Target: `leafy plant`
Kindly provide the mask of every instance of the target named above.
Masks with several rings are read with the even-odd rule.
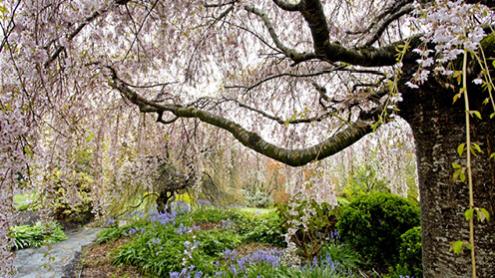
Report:
[[[34,226],[26,225],[14,226],[10,228],[9,233],[9,237],[13,239],[13,249],[17,250],[27,248],[33,247],[37,248],[47,244],[52,244],[67,239],[67,238],[61,227],[58,223],[54,222],[50,222],[46,223],[37,222]]]
[[[286,233],[286,229],[282,226],[283,222],[276,211],[263,215],[248,215],[238,218],[236,222],[236,230],[245,237],[245,241],[250,242],[255,242],[266,243],[282,247],[286,246],[284,235]]]
[[[332,208],[328,203],[318,203],[313,200],[300,200],[292,203],[292,208],[285,206],[279,206],[278,210],[283,221],[282,228],[295,231],[291,235],[291,242],[294,242],[301,252],[304,258],[309,261],[319,254],[321,249],[330,239],[330,234],[335,228],[337,220],[337,210]]]
[[[224,250],[233,249],[239,245],[242,241],[242,237],[239,235],[231,231],[211,230],[205,231],[199,231],[196,235],[196,240],[200,241],[200,246],[203,251],[208,255],[213,256],[221,256]]]
[[[270,206],[273,202],[271,195],[273,190],[269,188],[269,184],[262,183],[257,181],[254,185],[248,187],[243,190],[244,197],[246,201],[248,206],[252,207],[261,208],[266,208]]]
[[[399,249],[399,262],[393,269],[391,277],[398,277],[406,275],[414,275],[414,277],[422,277],[422,259],[421,236],[421,227],[417,226],[408,230],[400,237],[401,241]]]
[[[401,235],[411,228],[419,225],[419,207],[414,203],[408,200],[395,195],[384,193],[372,193],[372,194],[361,196],[343,208],[337,226],[343,241],[349,244],[353,248],[365,259],[370,263],[379,268],[384,268],[395,265],[399,260],[399,246],[401,243]]]
[[[114,241],[118,239],[122,236],[123,236],[125,232],[124,229],[117,227],[111,227],[101,230],[97,235],[97,237],[96,242],[100,244]]]
[[[356,252],[349,246],[345,244],[331,243],[326,245],[321,249],[320,254],[320,260],[331,260],[335,265],[338,269],[353,270],[357,269],[361,263],[361,259],[360,255]]]

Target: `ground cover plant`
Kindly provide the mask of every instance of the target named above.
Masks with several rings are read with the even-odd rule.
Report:
[[[294,244],[287,235],[287,223],[299,216],[280,209],[253,210],[216,208],[212,206],[195,208],[188,211],[164,213],[153,211],[146,213],[140,212],[132,214],[132,220],[127,220],[124,225],[117,226],[119,221],[109,221],[109,226],[100,232],[97,240],[99,244],[104,244],[122,239],[127,239],[110,253],[112,263],[117,266],[127,266],[136,267],[143,275],[153,277],[358,277],[375,273],[392,277],[421,276],[421,263],[417,256],[421,249],[417,228],[413,228],[417,221],[411,220],[415,224],[398,235],[398,244],[395,249],[386,248],[378,244],[368,243],[364,245],[348,238],[346,225],[350,222],[348,212],[364,201],[360,197],[344,206],[332,209],[326,204],[320,205],[320,212],[313,215],[314,219],[307,223],[315,223],[313,227],[301,227],[296,236],[298,241],[313,239],[304,234],[318,235],[318,240],[322,242],[312,257],[308,259],[306,247],[301,242]],[[410,213],[417,217],[417,207],[405,199],[390,194],[376,193],[371,200],[384,198],[385,208],[388,201],[392,202],[397,217],[383,217],[385,212],[371,210],[363,214],[374,219],[379,219],[385,225],[394,225],[400,215],[408,219],[415,219]],[[382,255],[391,261],[386,266],[380,261],[374,261],[370,255]],[[379,226],[368,226],[368,233],[373,235],[383,232]],[[295,207],[301,210],[302,204],[307,205],[312,202],[298,202]],[[375,248],[375,253],[367,254],[369,248]],[[314,208],[316,203],[308,206]],[[332,228],[325,228],[330,224]],[[403,210],[397,209],[406,206]],[[302,211],[300,217],[304,217]]]
[[[59,224],[55,222],[48,222],[46,223],[38,222],[33,225],[24,225],[14,226],[10,228],[9,235],[13,242],[13,249],[17,250],[27,248],[36,247],[40,247],[44,245],[55,243],[67,239],[67,237]]]

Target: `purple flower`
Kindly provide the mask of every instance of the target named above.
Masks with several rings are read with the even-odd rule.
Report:
[[[314,267],[318,266],[318,260],[316,256],[315,255],[312,262],[312,266]]]
[[[236,265],[231,265],[230,268],[231,273],[235,276],[237,275],[237,270],[235,266]]]
[[[200,271],[197,271],[194,276],[194,278],[201,278],[203,275],[204,274]]]
[[[150,215],[150,221],[153,222],[158,222],[163,225],[174,222],[176,217],[176,213],[174,212],[170,213],[164,212],[166,213],[154,212]]]
[[[155,245],[157,245],[161,243],[161,240],[158,238],[152,238],[150,242]]]
[[[224,250],[223,254],[225,259],[228,260],[234,260],[237,255],[237,252],[234,250],[227,249],[225,250]]]
[[[182,201],[177,201],[173,203],[172,204],[172,210],[179,214],[183,214],[188,212],[191,210],[190,206],[186,203]]]
[[[180,276],[179,272],[171,272],[169,273],[170,277],[171,278],[179,278]]]
[[[330,255],[327,252],[326,257],[326,264],[329,265],[332,270],[335,270],[335,265]]]
[[[190,229],[189,228],[185,226],[181,223],[177,229],[176,228],[176,233],[179,234],[184,234],[190,231]]]
[[[238,260],[238,264],[241,269],[243,268],[245,264],[252,265],[252,264],[261,263],[266,263],[272,265],[273,267],[277,267],[280,263],[280,256],[279,252],[274,251],[270,250],[258,250]]]
[[[334,229],[336,230],[331,231],[330,234],[330,238],[334,240],[340,240],[340,236],[338,230]]]
[[[106,226],[111,226],[115,224],[116,222],[116,220],[115,219],[111,217],[112,218],[107,219],[106,224]]]
[[[127,232],[128,235],[135,235],[133,234],[137,233],[137,229],[133,228],[130,228]]]

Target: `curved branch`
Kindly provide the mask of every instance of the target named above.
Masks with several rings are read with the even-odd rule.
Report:
[[[318,144],[307,148],[299,149],[289,149],[277,146],[266,141],[257,134],[246,129],[240,125],[230,120],[201,109],[172,104],[158,104],[150,101],[144,98],[128,87],[123,81],[118,78],[114,69],[107,66],[113,74],[109,85],[120,92],[123,97],[139,107],[140,111],[146,113],[155,113],[172,112],[176,117],[189,118],[195,118],[201,121],[225,130],[232,134],[237,140],[245,146],[259,153],[291,166],[300,166],[305,165],[313,161],[323,159],[336,153],[351,145],[372,131],[371,123],[362,121],[352,124]]]

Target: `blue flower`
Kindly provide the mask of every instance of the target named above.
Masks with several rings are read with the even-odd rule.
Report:
[[[224,250],[223,254],[225,259],[228,260],[234,260],[237,255],[237,252],[234,250],[227,249],[225,250]]]
[[[169,273],[170,277],[171,278],[179,278],[180,277],[180,273],[178,272],[171,272]]]
[[[158,238],[152,238],[150,242],[155,245],[157,245],[161,243],[161,240]]]
[[[185,226],[181,223],[177,229],[176,228],[176,233],[179,234],[184,234],[188,232],[189,232],[190,229],[189,228]]]
[[[115,219],[111,217],[112,218],[107,219],[106,224],[106,226],[111,226],[115,224],[116,222],[116,220]]]
[[[158,222],[163,225],[174,222],[176,217],[176,213],[174,212],[169,213],[165,212],[164,213],[156,212],[152,212],[150,216],[150,221],[153,222]]]
[[[130,228],[127,232],[128,235],[135,235],[133,234],[137,233],[138,230],[134,228]]]

